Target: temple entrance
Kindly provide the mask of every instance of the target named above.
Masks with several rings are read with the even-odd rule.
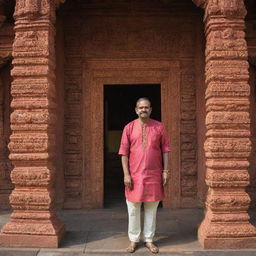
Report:
[[[122,172],[120,162],[120,158],[111,162],[106,163],[106,152],[112,153],[116,156],[119,147],[121,132],[125,124],[137,117],[133,108],[137,99],[141,96],[152,98],[154,113],[151,117],[162,121],[169,136],[172,150],[171,155],[170,171],[173,178],[166,188],[166,197],[163,203],[163,207],[168,207],[177,208],[180,204],[180,186],[180,111],[175,111],[180,109],[180,63],[172,60],[167,61],[151,60],[144,61],[132,59],[124,60],[88,60],[84,63],[83,82],[83,148],[83,176],[82,180],[83,196],[83,208],[95,208],[110,207],[108,201],[118,202],[118,198],[124,199],[123,195]],[[109,177],[105,174],[110,174],[105,167],[110,163],[115,165],[120,176]],[[111,199],[111,194],[107,194],[111,192],[117,199]],[[108,180],[112,180],[110,184],[111,189],[108,188]],[[111,186],[116,186],[116,195]]]
[[[124,206],[124,197],[123,174],[119,154],[118,156],[118,151],[123,128],[129,122],[137,118],[137,116],[134,110],[136,100],[141,97],[147,97],[151,100],[153,109],[151,117],[161,122],[161,91],[160,84],[127,84],[125,85],[105,85],[104,88],[104,207],[113,207]]]

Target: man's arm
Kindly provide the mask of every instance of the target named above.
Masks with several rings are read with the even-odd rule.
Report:
[[[123,155],[121,157],[122,166],[124,175],[124,182],[125,186],[126,186],[130,189],[134,188],[133,187],[132,179],[131,178],[128,165],[129,161],[127,156]]]
[[[169,154],[171,153],[167,152],[164,152],[163,155],[163,165],[164,169],[162,174],[163,184],[164,185],[166,185],[168,181],[169,177]]]

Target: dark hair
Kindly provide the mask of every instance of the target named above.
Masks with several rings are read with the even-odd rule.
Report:
[[[142,101],[148,101],[150,104],[150,108],[151,106],[151,100],[150,102],[149,98],[145,97],[143,97],[139,98],[136,102],[136,107],[138,103]]]

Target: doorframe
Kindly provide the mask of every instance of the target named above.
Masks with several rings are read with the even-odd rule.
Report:
[[[176,208],[180,207],[181,196],[180,167],[181,163],[180,154],[180,78],[181,71],[179,62],[174,60],[164,60],[154,59],[148,60],[132,59],[112,60],[86,59],[83,66],[83,111],[82,115],[83,119],[82,133],[83,157],[82,184],[82,194],[83,208],[102,208],[104,204],[104,106],[104,84],[115,84],[121,86],[127,84],[161,84],[161,118],[164,125],[169,136],[171,148],[170,169],[171,178],[169,183],[165,190],[166,196],[163,202],[163,206],[167,208]]]

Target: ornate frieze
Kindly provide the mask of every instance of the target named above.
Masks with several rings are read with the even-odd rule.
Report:
[[[15,210],[15,208],[16,205],[26,205],[26,207],[30,206],[34,206],[36,210],[38,206],[40,207],[44,206],[46,208],[44,209],[49,209],[50,206],[52,202],[50,195],[47,191],[48,190],[43,191],[42,189],[42,191],[36,190],[38,191],[33,191],[33,189],[23,190],[18,190],[18,189],[12,193],[10,197],[10,202]]]
[[[39,134],[39,132],[35,134],[21,134],[23,133],[17,134],[12,134],[10,140],[10,142],[8,146],[11,152],[14,153],[41,153],[45,152],[52,151],[52,148],[55,144],[54,135],[50,134],[48,135],[44,133]]]
[[[11,114],[11,121],[12,123],[21,124],[46,124],[50,123],[54,124],[56,121],[55,115],[51,115],[47,110],[43,109],[44,110],[38,110],[27,112],[26,113],[26,114],[21,110]]]
[[[11,176],[12,182],[15,184],[25,186],[39,186],[37,185],[44,186],[49,185],[52,181],[53,172],[46,167],[40,167],[34,166],[32,167],[17,167],[12,171]]]

